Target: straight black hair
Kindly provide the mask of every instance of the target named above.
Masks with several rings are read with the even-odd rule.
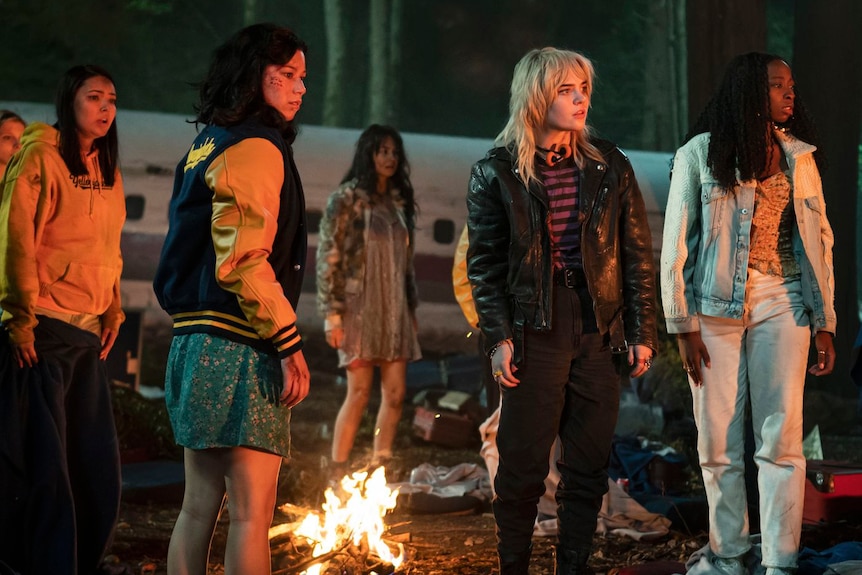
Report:
[[[88,171],[82,157],[78,135],[78,129],[74,106],[76,94],[87,79],[94,77],[103,77],[114,83],[112,76],[103,68],[96,65],[89,64],[72,66],[61,78],[55,99],[57,122],[56,126],[59,132],[59,152],[73,176],[87,176]],[[106,186],[113,186],[118,165],[118,147],[117,124],[115,119],[110,126],[106,135],[93,141],[97,149],[100,168]]]

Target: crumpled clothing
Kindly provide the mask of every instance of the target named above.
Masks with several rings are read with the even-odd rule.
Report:
[[[648,541],[662,537],[668,533],[671,524],[671,520],[660,514],[649,512],[623,490],[613,481],[609,479],[608,483],[609,489],[603,498],[602,506],[597,519],[596,533],[622,535],[638,541]],[[557,518],[539,514],[534,529],[534,536],[552,536],[557,534]]]
[[[613,481],[608,479],[609,490],[604,496],[597,522],[596,532],[602,534],[612,533],[626,536],[638,540],[648,540],[667,535],[672,521],[665,516],[648,511],[632,498]],[[550,471],[545,481],[546,491],[538,503],[538,512],[533,534],[537,536],[555,536],[558,528],[554,495],[560,477],[555,465],[559,448],[557,441],[550,454]],[[480,452],[486,464],[491,479],[495,475],[499,460],[496,444],[496,434],[499,421],[499,407],[479,427],[483,442]]]
[[[796,575],[820,575],[826,573],[833,575],[859,575],[862,571],[862,542],[842,542],[826,550],[819,552],[804,547],[799,554]],[[708,544],[692,554],[687,562],[685,575],[725,575],[714,566],[712,560],[715,556]],[[742,558],[743,564],[749,575],[765,575],[766,569],[761,563],[760,534],[751,535],[752,547]]]
[[[435,466],[428,463],[423,463],[411,471],[409,482],[388,484],[389,489],[398,489],[400,494],[407,494],[421,492],[446,497],[470,496],[483,501],[490,501],[492,494],[488,472],[477,464],[462,463],[453,467]]]
[[[496,443],[497,430],[499,425],[500,408],[499,405],[479,427],[479,433],[483,440],[480,450],[480,455],[483,459],[491,479],[490,483],[493,496],[493,477],[495,477],[499,464],[499,454],[497,450]]]
[[[608,479],[609,489],[604,497],[598,520],[597,533],[610,533],[624,535],[636,540],[648,540],[662,537],[668,533],[671,523],[670,519],[662,515],[648,511],[613,481]]]
[[[725,573],[716,567],[713,562],[715,556],[708,544],[693,553],[689,558],[685,565],[686,569],[685,575],[725,575]],[[761,556],[759,543],[753,545],[749,550],[742,558],[743,565],[749,575],[765,575],[765,569],[761,564]],[[759,537],[754,536],[757,541]]]

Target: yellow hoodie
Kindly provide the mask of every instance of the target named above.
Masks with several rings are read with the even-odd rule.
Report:
[[[19,344],[32,342],[37,313],[60,318],[95,332],[108,327],[117,328],[125,318],[120,305],[119,283],[122,267],[120,236],[125,217],[125,203],[122,180],[118,171],[112,187],[106,186],[99,170],[97,152],[86,157],[90,176],[72,176],[58,151],[59,131],[46,124],[34,122],[27,127],[21,139],[21,149],[12,159],[0,184],[0,303],[3,323],[13,343]]]

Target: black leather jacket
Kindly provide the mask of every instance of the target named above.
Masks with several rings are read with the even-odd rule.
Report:
[[[518,173],[512,154],[506,148],[494,148],[472,167],[467,198],[469,235],[468,274],[482,330],[489,348],[499,341],[512,338],[515,344],[514,362],[519,365],[523,358],[523,329],[525,325],[538,330],[550,330],[553,282],[548,221],[548,197],[543,187],[535,182],[527,189]],[[579,203],[582,220],[582,256],[589,292],[592,298],[599,331],[606,336],[612,351],[622,353],[632,344],[641,344],[657,350],[655,277],[651,240],[644,203],[629,160],[619,148],[607,141],[592,140],[605,159],[603,164],[587,157],[580,179]]]

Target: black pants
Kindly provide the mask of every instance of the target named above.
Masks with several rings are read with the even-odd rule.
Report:
[[[0,531],[0,558],[24,575],[90,575],[95,572],[111,541],[118,514],[121,488],[118,444],[111,404],[110,390],[104,363],[99,359],[100,343],[98,337],[61,321],[40,317],[35,333],[38,364],[32,368],[18,368],[6,337],[0,346],[0,418],[0,432],[5,436],[0,443]]]
[[[619,408],[620,376],[604,337],[596,332],[583,334],[581,302],[576,290],[555,286],[552,313],[552,330],[545,332],[526,330],[524,334],[524,361],[516,375],[521,381],[516,388],[502,388],[502,405],[497,439],[499,466],[495,480],[495,496],[493,507],[497,528],[498,551],[507,556],[526,550],[530,545],[539,499],[544,492],[544,480],[549,470],[549,454],[555,439],[559,434],[562,450],[558,464],[561,480],[556,493],[558,507],[559,543],[565,548],[588,549],[591,544],[602,499],[607,490],[607,467]]]

